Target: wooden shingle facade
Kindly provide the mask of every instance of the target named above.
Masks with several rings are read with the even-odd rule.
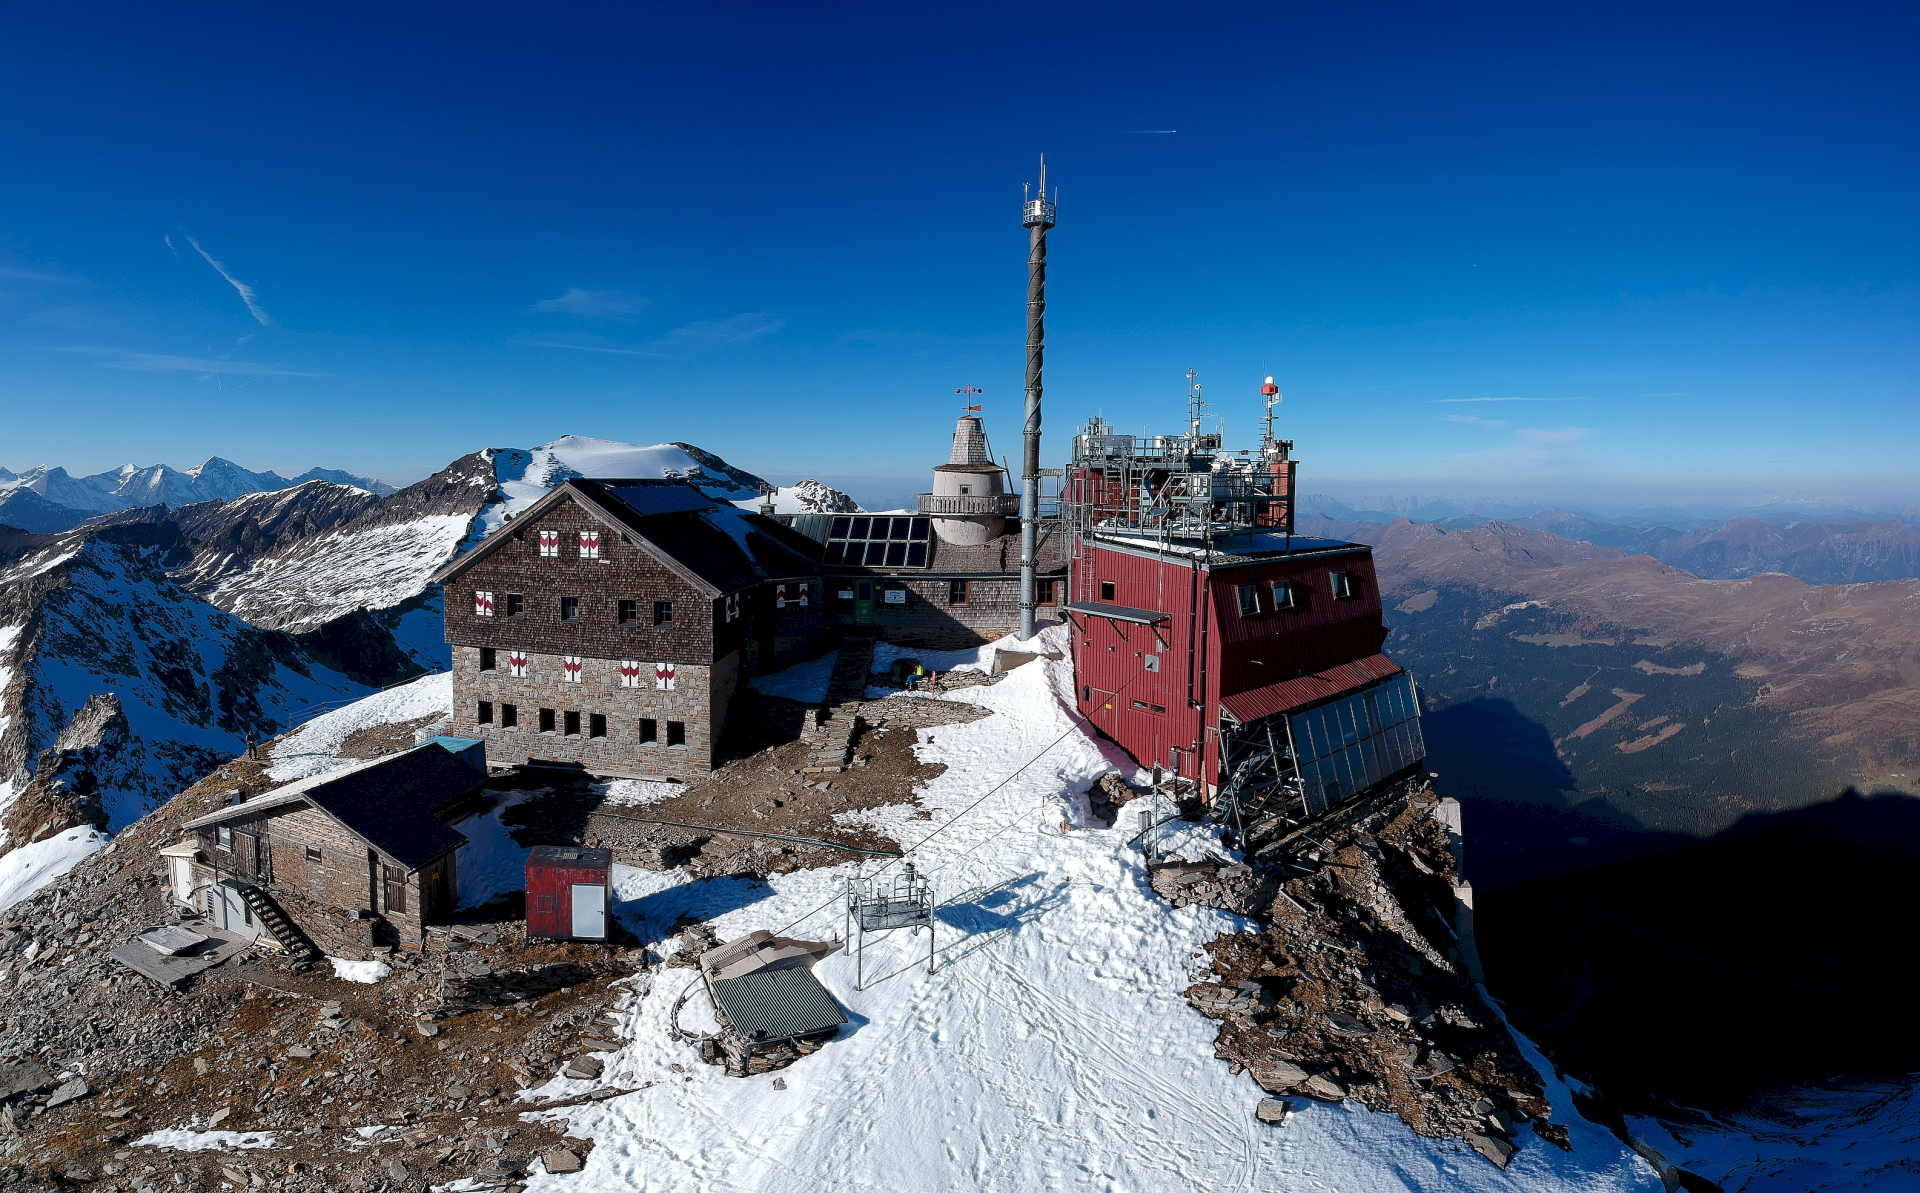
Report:
[[[446,638],[452,648],[455,702],[451,733],[483,740],[493,764],[573,766],[604,776],[687,778],[712,770],[731,703],[745,676],[785,665],[816,649],[825,626],[818,545],[775,521],[716,502],[681,481],[572,479],[565,482],[435,575],[445,591]]]

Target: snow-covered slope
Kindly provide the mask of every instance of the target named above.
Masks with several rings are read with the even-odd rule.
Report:
[[[249,730],[264,738],[281,731],[310,706],[364,693],[369,689],[315,663],[305,650],[284,634],[259,629],[185,592],[166,575],[161,563],[181,550],[177,529],[167,524],[0,538],[0,827],[18,836],[22,826],[6,822],[7,807],[24,788],[42,750],[47,749],[92,695],[112,692],[124,712],[128,733],[90,769],[101,785],[98,801],[112,830],[145,813],[223,760],[241,752]]]
[[[208,599],[253,623],[296,632],[309,631],[360,608],[368,609],[423,666],[446,666],[447,652],[438,635],[439,596],[428,590],[428,579],[440,566],[570,476],[688,478],[716,499],[731,501],[758,495],[761,479],[689,444],[635,445],[567,435],[541,447],[487,449],[462,458],[435,475],[383,499],[341,523],[251,558],[222,557],[216,568],[196,557],[194,584]]]
[[[1185,1002],[1204,941],[1246,925],[1219,911],[1172,906],[1152,893],[1125,829],[1103,830],[1090,820],[1083,792],[1099,774],[1127,761],[1070,721],[1068,668],[1047,662],[957,695],[1000,715],[920,733],[919,759],[948,768],[917,793],[930,821],[906,806],[844,816],[883,823],[933,881],[939,902],[935,973],[926,974],[927,937],[877,938],[866,957],[867,990],[854,990],[854,960],[837,954],[815,970],[853,1019],[834,1042],[780,1073],[736,1080],[705,1064],[673,1033],[674,1004],[694,974],[667,968],[621,1024],[626,1046],[608,1060],[603,1084],[647,1089],[563,1113],[597,1142],[582,1176],[531,1176],[529,1193],[604,1193],[615,1189],[918,1190],[1659,1190],[1648,1164],[1574,1111],[1568,1089],[1532,1054],[1575,1149],[1569,1154],[1529,1136],[1504,1174],[1454,1141],[1418,1137],[1398,1117],[1298,1098],[1284,1127],[1256,1122],[1259,1087],[1212,1056],[1216,1027]],[[656,951],[671,951],[682,915],[711,921],[725,939],[760,927],[820,940],[838,931],[849,867],[774,875],[765,883],[618,868],[616,914]],[[594,1083],[558,1078],[538,1093],[585,1093]],[[698,991],[679,1017],[691,1028],[703,1014]]]
[[[771,502],[777,514],[828,513],[853,513],[864,512],[853,498],[816,480],[806,478],[795,485],[778,488],[769,498],[736,500],[734,504],[757,512],[761,505]]]

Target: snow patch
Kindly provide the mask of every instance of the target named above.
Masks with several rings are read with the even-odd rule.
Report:
[[[391,967],[380,961],[355,961],[329,956],[328,960],[332,965],[335,977],[342,980],[364,984],[373,984],[392,973]]]
[[[57,878],[68,873],[81,861],[110,844],[107,836],[85,826],[64,830],[46,839],[15,848],[0,858],[0,913],[6,910]]]
[[[607,804],[630,807],[644,806],[684,793],[684,785],[670,782],[643,780],[614,780],[603,785],[604,799]]]
[[[815,659],[797,664],[781,671],[755,677],[749,681],[748,687],[769,696],[791,700],[805,704],[818,704],[825,699],[838,655],[836,651]]]
[[[256,1131],[247,1132],[231,1131],[197,1131],[181,1128],[170,1128],[149,1133],[133,1141],[129,1147],[152,1147],[188,1152],[234,1149],[257,1149],[273,1147],[277,1138],[273,1133]]]
[[[281,783],[311,776],[354,762],[337,756],[350,734],[373,726],[397,723],[435,714],[450,714],[452,709],[452,677],[450,672],[425,676],[356,701],[313,718],[273,747],[268,775]]]

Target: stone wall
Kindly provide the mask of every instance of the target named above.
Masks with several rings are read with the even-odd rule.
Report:
[[[447,733],[484,740],[489,761],[497,765],[553,763],[581,765],[591,774],[686,778],[708,773],[739,678],[738,655],[729,655],[712,665],[676,664],[672,691],[658,688],[654,659],[640,659],[639,687],[622,687],[618,660],[584,658],[578,682],[566,682],[560,655],[530,654],[525,677],[513,677],[504,652],[497,654],[495,671],[480,671],[480,648],[456,645],[453,649],[455,705]],[[685,744],[668,746],[669,722],[684,725]],[[606,737],[591,737],[593,714],[606,717]],[[477,717],[482,700],[492,705],[493,724],[482,724]],[[579,713],[579,735],[567,735],[566,712]],[[541,709],[554,711],[554,731],[541,732]],[[654,721],[655,740],[642,741],[642,719]],[[516,726],[503,724],[505,705],[515,708]]]

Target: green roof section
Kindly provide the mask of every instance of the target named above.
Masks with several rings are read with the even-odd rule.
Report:
[[[713,997],[734,1028],[749,1040],[759,1042],[808,1035],[833,1029],[849,1021],[835,999],[806,967],[754,971],[739,977],[713,980],[710,984]]]

